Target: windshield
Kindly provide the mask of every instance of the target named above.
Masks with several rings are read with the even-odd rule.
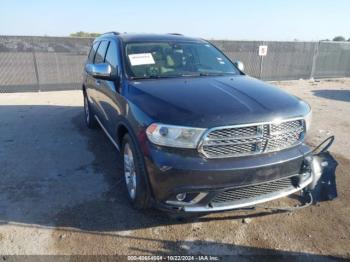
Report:
[[[195,76],[222,75],[236,75],[240,73],[232,63],[219,51],[211,45],[207,43],[183,42],[170,43],[168,42],[139,42],[135,43],[129,43],[125,46],[126,58],[126,67],[127,73],[132,79],[153,78],[157,78]]]

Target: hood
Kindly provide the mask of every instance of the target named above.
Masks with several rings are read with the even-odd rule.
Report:
[[[278,88],[266,83],[247,76],[242,75],[240,76],[234,76],[179,78],[174,78],[130,81],[127,96],[128,100],[149,116],[153,121],[168,124],[209,128],[210,127],[241,124],[270,121],[276,118],[292,118],[306,115],[310,109],[306,103]]]

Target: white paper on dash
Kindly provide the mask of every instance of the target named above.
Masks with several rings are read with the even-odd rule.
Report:
[[[132,66],[142,65],[155,64],[154,58],[153,57],[151,53],[141,53],[137,54],[132,54],[128,55],[130,62]]]

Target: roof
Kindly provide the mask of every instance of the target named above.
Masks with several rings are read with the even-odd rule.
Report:
[[[116,37],[120,38],[123,42],[127,43],[129,42],[158,41],[176,41],[197,42],[205,42],[204,40],[195,38],[188,37],[178,34],[136,34],[122,33],[124,34],[113,35],[109,34],[105,36],[108,37]],[[100,38],[104,38],[104,35],[101,35]]]

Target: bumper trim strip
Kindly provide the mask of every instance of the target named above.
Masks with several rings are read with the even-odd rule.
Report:
[[[301,190],[307,186],[311,183],[313,178],[311,173],[308,178],[301,183],[297,188],[293,187],[275,192],[267,194],[257,197],[238,201],[230,202],[226,204],[222,205],[217,205],[210,207],[209,205],[205,206],[185,206],[181,209],[186,212],[210,212],[230,210],[237,209],[254,206],[259,204],[280,198],[285,197]]]

